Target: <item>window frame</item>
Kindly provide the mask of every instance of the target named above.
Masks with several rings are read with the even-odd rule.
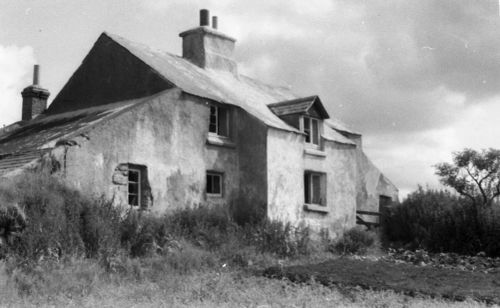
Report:
[[[142,181],[141,183],[142,177],[141,170],[138,168],[130,167],[130,165],[128,169],[127,180],[127,191],[128,205],[130,206],[137,207],[141,207],[142,197],[142,186],[141,188]],[[137,188],[137,193],[131,193],[130,190],[130,184],[136,184]],[[131,173],[137,173],[137,182],[131,182],[130,177]],[[130,199],[130,195],[138,197],[137,198],[137,204],[131,204]]]
[[[321,132],[320,119],[308,116],[302,116],[301,127],[301,131],[306,134],[305,139],[305,143],[309,146],[315,148],[320,148],[321,138]]]
[[[210,170],[206,172],[206,184],[205,191],[208,197],[221,197],[223,196],[224,184],[224,173]],[[212,178],[218,177],[219,179],[218,184],[219,182],[219,192],[213,192],[209,192],[209,177],[214,177]],[[213,178],[211,182],[212,184],[211,190],[216,191],[216,189],[214,190],[214,183]]]
[[[326,180],[326,174],[324,173],[312,171],[304,171],[304,203],[308,205],[314,205],[323,207],[327,206],[327,194],[326,187],[327,189]],[[314,178],[317,178],[317,184],[320,187],[314,187],[315,183]],[[320,202],[313,202],[317,200]],[[317,193],[320,196],[316,196]]]
[[[209,134],[215,135],[222,138],[230,138],[230,109],[227,107],[222,107],[217,105],[211,104],[209,107],[209,124],[208,130]],[[220,119],[225,115],[225,121]],[[215,120],[214,122],[212,121],[213,117]],[[213,109],[216,112],[212,112]],[[221,123],[223,121],[226,123]],[[214,127],[214,129],[211,128]]]

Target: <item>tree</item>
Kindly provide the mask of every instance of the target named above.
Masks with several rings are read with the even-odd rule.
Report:
[[[494,149],[484,149],[479,152],[473,149],[465,148],[464,150],[453,153],[453,164],[447,163],[440,163],[435,165],[436,173],[440,178],[441,183],[445,185],[453,188],[460,194],[472,200],[474,205],[490,206],[496,197],[500,196],[500,150]]]

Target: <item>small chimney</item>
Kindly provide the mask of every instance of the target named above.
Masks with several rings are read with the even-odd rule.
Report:
[[[47,100],[50,94],[48,90],[41,88],[39,84],[40,69],[39,65],[34,65],[33,78],[33,85],[27,87],[21,92],[23,100],[22,105],[22,120],[27,121],[33,119],[39,115],[44,112],[47,106]]]
[[[210,18],[209,10],[205,9],[201,9],[203,10],[200,10],[200,26],[209,26],[209,22]]]
[[[217,30],[218,26],[218,20],[217,16],[213,16],[212,19],[212,25],[213,29]]]
[[[235,39],[218,31],[218,20],[217,16],[213,16],[212,21],[212,27],[210,27],[210,12],[203,8],[200,12],[200,26],[180,33],[179,36],[183,38],[182,53],[183,57],[199,67],[206,69],[210,69],[230,72],[237,75],[237,65],[233,58],[233,53],[235,46]]]

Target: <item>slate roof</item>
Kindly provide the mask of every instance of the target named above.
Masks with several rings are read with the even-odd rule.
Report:
[[[15,170],[28,164],[36,160],[41,158],[47,151],[47,149],[40,150],[34,150],[21,153],[11,154],[0,156],[0,176]]]
[[[46,116],[38,117],[30,121],[15,123],[21,127],[6,133],[0,134],[0,162],[6,153],[13,154],[17,154],[53,148],[58,141],[70,138],[75,135],[79,135],[107,120],[120,114],[150,101],[157,97],[180,90],[174,88],[143,98],[130,100],[73,111]]]
[[[293,114],[301,113],[305,113],[315,104],[323,119],[329,118],[329,116],[321,101],[318,96],[308,96],[310,97],[305,97],[269,104],[268,106],[273,112],[275,114],[279,116]]]
[[[152,49],[147,46],[133,42],[116,35],[104,33],[152,68],[167,80],[184,91],[193,95],[210,99],[221,103],[239,106],[262,121],[269,126],[289,131],[298,131],[284,122],[267,107],[267,104],[298,98],[290,90],[284,87],[275,87],[267,85],[240,74],[236,76],[228,72],[200,68],[182,57],[162,51]]]

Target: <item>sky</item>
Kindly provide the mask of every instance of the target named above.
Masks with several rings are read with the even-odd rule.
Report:
[[[500,15],[499,0],[258,0],[251,1],[209,0],[85,0],[0,0],[0,127],[21,120],[21,90],[32,83],[33,64],[41,65],[41,85],[51,92],[49,104],[79,65],[101,33],[107,31],[154,48],[181,55],[181,40],[177,34],[198,25],[200,9],[205,8],[219,17],[219,30],[237,39],[235,55],[240,72],[272,84],[287,85],[299,96],[319,95],[331,116],[340,119],[363,134],[363,147],[368,156],[399,189],[402,198],[419,186],[439,187],[433,164],[451,160],[452,152],[466,148],[500,148],[500,131],[498,121],[500,114]]]

